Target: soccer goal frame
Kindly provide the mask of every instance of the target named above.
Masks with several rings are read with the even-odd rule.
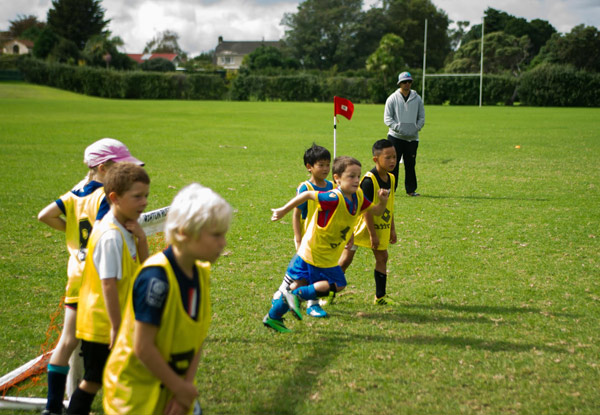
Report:
[[[437,74],[426,75],[426,63],[427,41],[428,20],[425,18],[424,40],[423,63],[422,88],[421,98],[424,104],[425,102],[425,85],[426,77],[479,77],[479,107],[482,107],[483,76],[483,65],[484,35],[484,17],[482,17],[481,34],[480,64],[480,73],[465,73],[459,74],[455,73]]]

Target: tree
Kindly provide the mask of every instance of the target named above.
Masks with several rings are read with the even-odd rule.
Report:
[[[567,34],[563,36],[555,32],[550,39],[542,49],[532,64],[534,66],[544,63],[565,64],[573,65],[575,68],[589,71],[600,72],[600,33],[597,28],[590,26],[586,26],[582,24],[575,27]]]
[[[439,68],[443,67],[445,59],[451,50],[450,41],[448,34],[449,18],[443,10],[438,10],[430,0],[383,0],[383,9],[388,20],[388,32],[393,33],[401,37],[405,43],[402,53],[408,68],[417,68],[422,66],[423,58],[425,18],[428,22],[427,57],[427,67]]]
[[[104,20],[104,11],[100,5],[101,0],[52,0],[52,8],[48,11],[47,16],[48,26],[58,35],[75,43],[79,50],[83,50],[86,43],[92,36],[102,34],[109,20]]]
[[[45,26],[44,22],[39,22],[36,16],[32,15],[21,15],[19,14],[15,20],[8,21],[10,22],[9,31],[11,38],[30,38],[23,35],[32,29],[39,34]]]
[[[87,41],[83,51],[83,55],[90,64],[94,66],[99,66],[112,67],[116,69],[133,69],[136,63],[117,49],[125,44],[119,36],[111,37],[111,33],[107,31],[99,35],[94,35]]]
[[[457,26],[456,29],[449,29],[449,36],[451,49],[455,51],[461,46],[462,40],[466,33],[468,28],[470,25],[470,21],[456,21]]]
[[[271,46],[266,46],[262,45],[249,54],[245,56],[242,65],[242,69],[254,73],[260,72],[267,73],[281,72],[282,70],[293,69],[297,69],[299,65],[297,61],[285,55],[283,51],[279,48]]]
[[[509,72],[515,76],[519,76],[522,70],[523,64],[527,58],[530,47],[530,43],[529,39],[526,35],[519,38],[502,32],[495,32],[484,35],[484,72],[487,73],[499,74]],[[479,72],[480,68],[481,50],[481,45],[480,40],[472,40],[460,48],[454,55],[454,60],[445,67],[446,71],[453,73],[470,73]]]
[[[152,40],[147,43],[144,49],[143,53],[173,53],[179,55],[183,58],[187,55],[183,52],[178,43],[179,35],[174,31],[166,30],[156,35]]]
[[[294,56],[305,68],[328,69],[336,66],[343,70],[351,68],[361,67],[364,63],[356,60],[356,46],[357,22],[361,15],[362,0],[307,0],[300,3],[295,14],[287,13],[283,16],[282,24],[287,27],[285,41]]]
[[[485,33],[489,33],[501,31],[513,36],[520,37],[526,35],[530,38],[531,46],[530,53],[527,62],[537,55],[539,51],[542,47],[557,30],[545,20],[537,19],[527,22],[526,19],[513,16],[505,12],[490,8],[485,10],[485,25],[484,29]],[[481,23],[471,27],[462,41],[466,43],[481,38]]]
[[[46,59],[60,39],[54,32],[51,28],[47,27],[42,30],[37,39],[34,45],[33,51],[33,55],[37,58],[42,59]]]
[[[390,33],[385,35],[381,40],[380,44],[374,53],[369,56],[366,63],[366,67],[368,71],[375,73],[377,77],[381,77],[386,87],[396,85],[394,81],[397,74],[404,69],[404,61],[402,57],[402,52],[404,45],[403,39],[394,34]]]
[[[175,71],[175,65],[167,59],[161,58],[155,58],[144,61],[141,65],[141,69],[144,71],[167,72]]]

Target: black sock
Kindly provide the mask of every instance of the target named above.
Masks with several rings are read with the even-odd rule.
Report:
[[[374,276],[376,287],[376,297],[379,298],[384,297],[386,294],[387,274],[382,273],[376,270],[374,272]]]
[[[78,387],[72,396],[70,402],[67,414],[80,415],[89,415],[91,408],[95,395],[87,392]]]
[[[63,406],[63,402],[65,391],[67,375],[59,372],[48,370],[48,388],[47,403],[46,408],[52,413],[61,413]]]

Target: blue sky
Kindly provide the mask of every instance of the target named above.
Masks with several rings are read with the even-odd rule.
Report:
[[[300,1],[284,0],[103,0],[101,4],[106,11],[106,17],[110,19],[109,29],[125,41],[124,51],[132,53],[141,52],[147,42],[160,32],[169,29],[178,33],[180,46],[191,56],[216,48],[219,35],[226,40],[277,40],[283,36],[285,28],[280,24],[284,13],[295,12]],[[600,0],[432,0],[437,7],[445,11],[452,20],[467,20],[474,24],[480,23],[484,10],[489,6],[529,20],[537,18],[549,21],[559,32],[568,32],[575,26],[582,23],[598,27],[600,20]],[[45,21],[47,12],[51,5],[51,0],[4,0],[0,12],[0,30],[7,30],[10,20],[16,19],[17,15],[36,15],[40,20]],[[364,7],[368,8],[379,0],[366,0]]]

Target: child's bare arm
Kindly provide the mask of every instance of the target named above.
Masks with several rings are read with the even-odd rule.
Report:
[[[373,215],[371,211],[370,210],[366,212],[365,211],[364,215],[366,226],[370,237],[371,247],[372,249],[376,249],[378,247],[379,243],[380,242],[376,232],[374,224]]]
[[[383,189],[378,190],[379,203],[371,209],[371,213],[376,216],[378,216],[382,215],[385,211],[387,204],[387,203],[389,196],[389,190]]]
[[[293,212],[293,225],[294,237],[295,247],[297,251],[299,247],[302,239],[301,218],[302,213],[299,209],[295,208]]]
[[[317,192],[306,191],[306,192],[301,193],[290,200],[287,204],[282,207],[274,209],[271,209],[273,213],[271,219],[272,221],[276,221],[284,217],[289,211],[310,199],[315,200],[317,196]]]
[[[161,355],[155,343],[159,327],[154,325],[138,321],[135,321],[133,338],[134,352],[136,356],[160,382],[171,391],[174,395],[175,400],[178,405],[168,404],[165,413],[175,414],[178,413],[187,413],[193,403],[194,399],[198,396],[198,392],[192,380],[187,379],[190,369],[186,374],[185,378],[180,377],[168,364]],[[194,366],[194,375],[199,361],[199,352],[192,362],[189,369]]]
[[[395,221],[393,216],[392,215],[390,234],[390,242],[391,244],[395,244],[397,241],[397,236],[395,226]]]
[[[60,231],[65,232],[66,230],[66,221],[61,217],[62,213],[56,202],[52,202],[39,212],[38,216],[38,220],[46,224],[52,228]]]
[[[102,290],[107,311],[109,319],[111,323],[110,343],[109,347],[111,350],[114,345],[121,322],[121,316],[118,292],[117,283],[117,277],[102,279],[101,282]]]

